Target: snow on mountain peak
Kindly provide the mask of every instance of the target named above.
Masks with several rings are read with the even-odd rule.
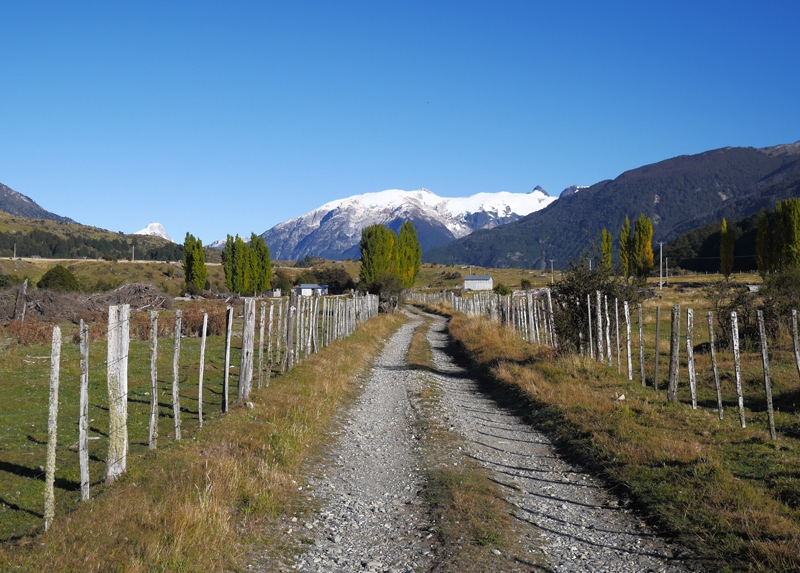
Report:
[[[467,197],[448,198],[439,196],[427,189],[422,188],[412,191],[393,189],[357,195],[329,202],[302,216],[279,224],[262,234],[276,259],[299,259],[307,255],[338,259],[356,256],[362,228],[375,224],[383,224],[393,229],[409,219],[416,225],[424,251],[469,234],[477,229],[490,228],[513,221],[545,207],[557,199],[538,189],[530,193],[480,193]]]
[[[134,234],[138,235],[157,236],[165,239],[169,241],[175,243],[161,224],[156,222],[151,222],[143,229],[134,233]]]

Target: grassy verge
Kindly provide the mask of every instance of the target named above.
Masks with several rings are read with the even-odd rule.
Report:
[[[209,420],[202,430],[165,450],[142,456],[114,487],[96,488],[96,499],[56,518],[53,529],[46,534],[18,539],[0,546],[0,569],[27,571],[229,571],[242,569],[248,560],[248,549],[266,546],[274,553],[287,548],[279,532],[280,515],[295,511],[303,502],[297,486],[310,455],[320,448],[339,408],[356,393],[358,375],[366,370],[385,340],[404,320],[399,316],[381,316],[361,326],[354,335],[309,358],[290,373],[272,380],[269,387],[253,395],[254,408],[235,407],[226,417]]]
[[[758,421],[741,430],[736,413],[729,410],[722,422],[704,399],[705,406],[695,411],[685,401],[669,404],[663,390],[658,393],[616,375],[616,371],[573,355],[555,356],[550,349],[531,346],[490,320],[455,315],[449,328],[468,360],[497,383],[510,388],[531,404],[535,424],[546,430],[567,455],[603,476],[612,487],[629,496],[657,527],[693,550],[707,566],[726,571],[797,571],[800,567],[800,443],[797,438],[795,416],[779,416],[779,441],[770,442],[761,413],[748,412],[749,419]]]
[[[443,548],[434,571],[476,573],[513,570],[518,555],[526,555],[526,549],[522,547],[507,505],[497,485],[490,480],[480,466],[463,453],[463,441],[459,435],[449,431],[437,418],[439,390],[431,377],[426,377],[427,384],[416,398],[419,431],[423,445],[427,481],[424,494],[431,508],[438,538]],[[426,338],[430,320],[415,331],[409,353],[409,365],[424,370],[433,369],[431,350]]]

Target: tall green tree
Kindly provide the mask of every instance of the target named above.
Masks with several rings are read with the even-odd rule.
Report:
[[[396,243],[395,270],[397,275],[401,281],[404,288],[408,288],[412,287],[418,275],[421,265],[421,259],[422,253],[420,244],[415,227],[410,221],[406,221],[400,228],[398,238]]]
[[[619,238],[620,250],[620,264],[623,276],[627,279],[633,274],[631,263],[632,240],[630,219],[626,215],[625,221],[621,229]]]
[[[395,252],[395,235],[383,225],[378,224],[367,227],[362,230],[362,237],[360,243],[360,248],[362,263],[359,277],[363,284],[371,285],[384,276],[393,274],[393,260]]]
[[[726,280],[728,280],[733,269],[734,257],[734,239],[733,232],[728,228],[726,219],[723,218],[721,226],[720,255],[720,271],[724,276]]]
[[[777,266],[781,269],[795,269],[800,268],[800,199],[792,198],[777,203],[775,210],[775,229],[773,233],[775,240],[775,252],[779,257]]]
[[[633,253],[634,267],[636,276],[643,278],[648,276],[654,265],[654,257],[652,249],[653,228],[651,220],[642,213],[639,218],[635,221],[633,236]]]
[[[610,271],[612,266],[613,250],[613,238],[610,232],[604,227],[601,234],[601,264],[605,270]]]
[[[208,277],[208,273],[205,261],[205,253],[203,249],[202,241],[187,232],[184,243],[183,264],[185,286],[187,291],[193,294],[198,293],[205,289]]]
[[[263,293],[270,288],[270,281],[272,273],[270,251],[263,238],[251,232],[251,238],[249,246],[252,252],[253,278],[253,288],[256,293]]]

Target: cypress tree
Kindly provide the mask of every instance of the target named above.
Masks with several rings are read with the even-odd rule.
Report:
[[[250,247],[254,271],[253,286],[254,293],[263,293],[270,288],[270,281],[272,273],[270,251],[263,238],[251,232]]]
[[[397,241],[396,256],[396,274],[401,281],[404,288],[410,288],[414,283],[421,267],[421,257],[422,253],[421,248],[414,225],[410,221],[406,221],[400,228]]]

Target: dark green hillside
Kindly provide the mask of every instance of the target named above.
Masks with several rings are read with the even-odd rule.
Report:
[[[678,267],[682,269],[700,272],[720,272],[720,233],[721,221],[715,221],[682,235],[664,246],[663,254],[668,260],[670,268]],[[737,221],[728,220],[728,226],[735,238],[734,249],[734,261],[733,272],[739,272],[756,270],[755,249],[757,222],[757,214]]]
[[[499,268],[510,267],[545,268],[551,259],[562,268],[599,239],[602,228],[610,229],[616,240],[626,214],[633,219],[643,212],[654,221],[654,243],[671,240],[681,234],[724,217],[737,218],[747,216],[786,197],[800,195],[800,143],[764,149],[746,148],[725,148],[690,156],[681,156],[626,172],[614,180],[604,181],[560,199],[545,209],[530,215],[519,221],[490,230],[475,233],[447,245],[424,253],[424,261],[445,264],[472,264]]]

